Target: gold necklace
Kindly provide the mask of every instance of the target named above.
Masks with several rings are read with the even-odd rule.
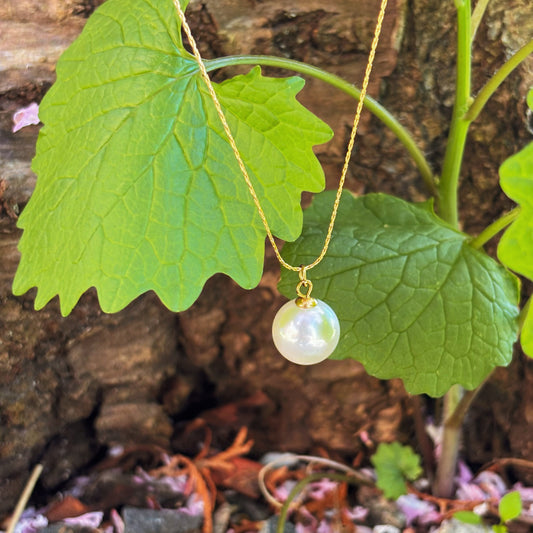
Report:
[[[308,265],[293,266],[286,262],[281,255],[259,200],[249,176],[203,61],[179,0],[173,0],[175,7],[199,68],[238,164],[266,231],[269,240],[280,264],[286,269],[298,272],[299,282],[296,288],[297,298],[286,303],[277,313],[272,326],[273,339],[277,349],[283,356],[294,363],[307,365],[321,362],[332,354],[340,339],[340,327],[338,319],[332,308],[323,301],[311,297],[312,283],[307,277],[307,271],[319,264],[325,256],[329,247],[350,160],[368,86],[388,0],[382,0],[377,20],[360,95],[354,118],[353,124],[330,220],[323,247],[317,258]]]

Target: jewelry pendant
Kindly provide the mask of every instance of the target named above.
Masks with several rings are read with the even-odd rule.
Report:
[[[329,357],[338,344],[340,335],[340,327],[338,319],[332,308],[324,302],[309,296],[312,286],[310,281],[303,278],[297,288],[299,297],[284,304],[275,316],[272,328],[273,341],[280,354],[293,363],[304,365],[309,365],[318,363]],[[302,285],[308,287],[307,294],[303,294],[299,291]]]

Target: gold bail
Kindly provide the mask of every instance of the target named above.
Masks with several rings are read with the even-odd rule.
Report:
[[[296,292],[298,296],[298,300],[309,303],[311,299],[311,294],[313,287],[313,285],[311,281],[307,279],[307,266],[300,265],[298,272],[300,280],[296,288]],[[304,286],[307,290],[305,292],[301,291]]]

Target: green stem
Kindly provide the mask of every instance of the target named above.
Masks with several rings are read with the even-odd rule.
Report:
[[[530,309],[533,300],[533,296],[530,296],[520,312],[518,320],[519,328],[519,332],[521,333],[525,321]]]
[[[475,6],[474,10],[472,14],[471,25],[471,36],[472,42],[474,39],[482,19],[490,1],[491,0],[478,0]]]
[[[463,418],[459,420],[454,415],[460,404],[463,396],[463,389],[458,385],[454,385],[446,394],[444,398],[444,428],[441,455],[438,461],[436,479],[433,492],[435,496],[445,498],[450,498],[453,493],[454,484],[454,480],[456,472],[461,434],[461,429]]]
[[[469,122],[475,121],[478,116],[489,99],[494,93],[505,79],[509,76],[511,72],[533,52],[533,40],[531,40],[513,55],[496,73],[481,90],[464,116],[463,119]]]
[[[470,0],[455,0],[457,11],[457,64],[455,101],[450,132],[445,154],[440,185],[440,199],[439,210],[440,216],[454,227],[458,227],[458,219],[457,198],[459,178],[469,123],[464,117],[469,105],[471,88],[471,44],[470,23],[471,13]]]
[[[520,207],[517,207],[499,218],[488,226],[476,237],[470,242],[470,246],[476,249],[479,249],[514,221],[520,215]]]
[[[276,533],[283,533],[289,510],[293,501],[306,486],[314,481],[318,481],[325,478],[352,484],[364,484],[372,486],[374,484],[362,478],[336,473],[325,473],[323,472],[311,474],[298,482],[290,492],[282,507],[281,508],[276,530]]]
[[[230,66],[243,65],[260,65],[281,68],[301,73],[323,81],[345,92],[357,100],[360,98],[360,90],[340,77],[316,67],[294,60],[272,56],[241,55],[243,56],[229,56],[205,61],[206,67],[208,71]],[[422,152],[418,147],[411,135],[392,114],[371,97],[367,96],[364,103],[366,108],[380,120],[398,139],[402,143],[413,159],[428,189],[435,197],[438,193],[435,183],[435,177],[427,160]]]
[[[448,422],[452,427],[456,427],[460,428],[467,413],[472,403],[477,396],[484,385],[488,381],[490,374],[478,387],[472,390],[466,391],[460,400],[454,411],[450,417]]]
[[[440,185],[440,196],[439,211],[442,218],[454,227],[458,227],[458,190],[459,178],[469,124],[463,117],[469,106],[471,87],[471,7],[470,0],[455,0],[457,12],[457,47],[456,92],[450,132],[445,154]],[[441,456],[438,461],[434,492],[438,497],[452,497],[461,433],[461,423],[457,423],[453,416],[461,401],[463,390],[459,385],[454,385],[444,397],[444,431]]]

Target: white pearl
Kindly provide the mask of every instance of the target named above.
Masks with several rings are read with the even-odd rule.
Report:
[[[332,308],[321,300],[315,299],[310,299],[310,305],[298,306],[295,300],[291,300],[282,306],[275,316],[272,328],[273,341],[277,349],[285,358],[294,363],[302,365],[316,364],[326,359],[334,350],[338,343],[340,335],[340,327],[338,319]]]

